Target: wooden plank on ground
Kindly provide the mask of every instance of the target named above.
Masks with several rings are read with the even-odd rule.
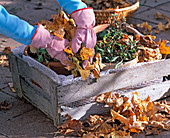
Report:
[[[111,91],[116,90],[141,83],[145,81],[153,80],[153,79],[157,78],[170,74],[170,59],[166,59],[168,60],[163,60],[145,63],[138,63],[137,65],[124,68],[116,70],[112,70],[112,72],[110,72],[110,74],[102,76],[99,81],[95,81],[95,79],[92,79],[84,81],[78,81],[68,85],[58,87],[58,99],[59,105],[63,105],[82,99],[90,97],[103,93]]]

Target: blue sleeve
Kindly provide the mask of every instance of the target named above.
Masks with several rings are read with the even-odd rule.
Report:
[[[0,5],[0,33],[4,35],[21,43],[27,45],[31,44],[32,40],[32,38],[36,30],[37,26],[34,26],[34,27],[29,24],[25,21],[20,19],[16,16],[9,14],[5,9],[5,8]]]
[[[77,9],[87,8],[87,5],[80,0],[57,0],[59,3],[62,9],[68,14],[70,14],[74,11],[79,10]]]

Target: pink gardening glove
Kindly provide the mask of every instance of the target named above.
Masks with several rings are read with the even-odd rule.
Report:
[[[58,59],[63,65],[67,65],[65,63],[66,59],[67,61],[68,59],[64,51],[65,48],[69,45],[69,41],[66,39],[62,40],[56,37],[51,35],[42,25],[38,24],[37,30],[36,31],[32,39],[31,47],[32,46],[36,48],[46,48],[46,49],[50,55],[52,57]]]
[[[75,34],[72,40],[72,44],[71,47],[74,53],[77,53],[80,48],[82,43],[86,48],[92,48],[94,51],[94,47],[96,43],[96,34],[93,29],[93,28],[95,24],[95,16],[92,8],[84,8],[75,11],[71,13],[71,17],[75,22],[76,26],[77,24],[77,30],[76,28]],[[85,67],[87,63],[87,61],[86,60],[83,64],[83,67]],[[92,58],[90,58],[89,61],[92,62]]]

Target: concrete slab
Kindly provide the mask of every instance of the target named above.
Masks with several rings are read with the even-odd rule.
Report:
[[[58,11],[60,8],[56,0],[43,0],[45,1],[33,0],[35,1],[30,1],[31,4],[33,4],[38,7],[43,8],[49,9],[52,10]]]
[[[53,11],[49,9],[42,9],[38,10],[29,10],[29,13],[26,13],[24,12],[18,15],[21,17],[25,20],[29,22],[29,23],[33,25],[34,24],[41,21],[42,19],[46,19],[47,20],[51,19],[51,15],[53,15],[57,13],[56,11]]]
[[[143,5],[151,7],[161,6],[159,5],[170,2],[169,0],[140,0],[140,4]]]
[[[157,37],[158,38],[156,39],[157,41],[159,37],[162,41],[163,39],[166,40],[170,41],[170,30],[166,30],[159,33],[161,34],[155,34],[153,29],[153,35]]]
[[[140,6],[136,12],[133,14],[135,15],[148,10],[151,8],[147,6],[142,6],[144,5]],[[133,17],[133,16],[132,15],[132,17]]]
[[[16,117],[9,120],[0,124],[1,132],[5,134],[9,137],[16,138],[29,138],[27,137],[36,138],[38,137],[43,138],[51,138],[53,137],[55,132],[57,131],[56,127],[54,127],[52,121],[46,117],[43,113],[35,109],[19,116],[16,116]]]
[[[127,22],[129,24],[134,24],[135,25],[140,24],[144,22],[146,22],[146,21],[134,18],[135,17],[131,17]],[[158,26],[156,24],[148,22],[148,24],[152,26],[152,28],[156,28]]]
[[[1,102],[6,100],[9,104],[12,104],[12,108],[9,110],[1,110],[0,113],[0,128],[2,128],[1,125],[2,124],[9,120],[10,120],[16,117],[26,113],[34,109],[34,107],[27,102],[23,102],[26,100],[22,99],[18,99],[2,92],[1,90],[0,93],[0,104]]]
[[[0,52],[2,52],[2,51],[5,47],[9,47],[14,48],[22,44],[20,43],[5,36],[1,34],[0,35]]]
[[[0,65],[0,79],[1,77],[0,83],[3,84],[9,84],[7,83],[12,82],[12,79],[11,72],[10,72],[8,67],[1,67]]]
[[[0,90],[1,91],[6,94],[11,96],[14,97],[18,98],[18,97],[15,92],[13,92],[9,86],[8,84],[7,86]]]
[[[170,0],[169,2],[161,5],[155,8],[157,9],[165,11],[170,12]]]
[[[156,12],[160,12],[168,17],[170,17],[170,12],[167,12],[153,8],[153,9],[148,10],[143,12],[139,14],[134,15],[133,17],[144,21],[149,21],[147,22],[158,24],[160,22],[162,22],[164,25],[167,21],[165,19],[159,20],[155,19],[155,16]]]

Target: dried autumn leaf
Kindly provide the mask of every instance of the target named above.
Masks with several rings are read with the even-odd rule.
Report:
[[[69,71],[75,69],[75,64],[74,64],[70,61],[66,60],[65,62],[66,66],[65,68]]]
[[[91,132],[87,134],[83,134],[82,138],[97,138],[99,137],[95,136],[95,134]]]
[[[139,135],[139,130],[134,128],[130,128],[129,131],[134,133],[138,133]]]
[[[90,123],[94,125],[99,123],[103,122],[103,121],[99,115],[89,115],[88,119],[90,122]]]
[[[101,103],[105,103],[106,99],[108,99],[109,96],[110,98],[111,92],[106,92],[108,93],[104,93],[99,95],[95,98],[95,101]]]
[[[13,83],[8,83],[8,86],[11,88],[12,92],[16,93],[14,92],[16,92],[14,88]]]
[[[12,53],[11,48],[12,47],[5,47],[3,51],[3,52],[7,55]]]
[[[30,47],[29,45],[31,53],[36,53],[37,52],[37,48],[34,47],[30,45]]]
[[[2,67],[9,66],[9,62],[7,57],[5,56],[7,55],[1,55],[0,58],[0,64]]]
[[[88,57],[93,57],[94,56],[93,49],[89,48],[87,48],[83,46],[81,50],[80,51],[80,55],[82,60],[86,60],[90,58]]]
[[[111,93],[112,92],[108,92],[103,94],[98,95],[95,99],[95,101],[100,103],[104,103],[110,106],[112,106],[115,101],[116,103],[116,96]]]
[[[3,110],[8,110],[12,108],[12,104],[10,104],[6,101],[2,101],[0,104],[0,109]]]
[[[157,28],[161,31],[165,31],[165,25],[164,25],[160,22],[157,26]]]
[[[163,40],[161,43],[159,48],[161,53],[166,55],[170,54],[170,47],[165,45],[167,44],[167,40]]]
[[[129,120],[123,116],[119,114],[112,109],[111,110],[111,114],[113,122],[115,119],[116,119],[120,121],[126,125],[126,127],[130,128],[129,127]]]
[[[95,59],[96,57],[96,63],[97,61],[100,68],[101,69],[103,69],[106,65],[102,63],[102,59],[100,53],[97,53]]]
[[[90,70],[87,70],[79,69],[80,74],[83,80],[87,80],[85,79],[88,78],[90,74]]]
[[[169,22],[165,25],[165,29],[169,29],[170,27],[170,18],[166,18],[166,20]]]
[[[78,120],[72,119],[74,120],[70,120],[69,124],[68,122],[68,127],[78,133],[81,133],[83,131],[82,128],[82,122]]]
[[[69,46],[65,48],[64,51],[65,52],[68,54],[72,55],[73,56],[74,55],[70,46]]]
[[[143,22],[143,23],[136,25],[143,28],[146,28],[148,33],[150,33],[152,30],[152,26],[147,23],[149,22]]]
[[[165,17],[163,14],[157,11],[155,14],[155,18],[157,19],[161,19]]]
[[[154,33],[159,34],[160,32],[160,30],[156,29],[155,28]]]
[[[99,127],[97,130],[97,132],[104,134],[107,134],[113,131],[115,129],[113,127],[105,122],[103,122]]]
[[[88,62],[87,60],[87,66],[86,64],[85,70],[94,70],[95,68],[94,64],[90,64],[89,60]]]
[[[132,105],[135,106],[139,95],[138,92],[132,92],[133,96],[131,100]]]
[[[94,77],[98,79],[100,76],[100,68],[97,62],[95,62],[94,65],[95,69],[94,67],[93,73]]]
[[[142,122],[136,121],[135,123],[134,121],[132,125],[130,125],[130,128],[136,129],[137,130],[144,130],[145,127],[143,126]],[[138,132],[139,132],[140,131],[138,131]]]

